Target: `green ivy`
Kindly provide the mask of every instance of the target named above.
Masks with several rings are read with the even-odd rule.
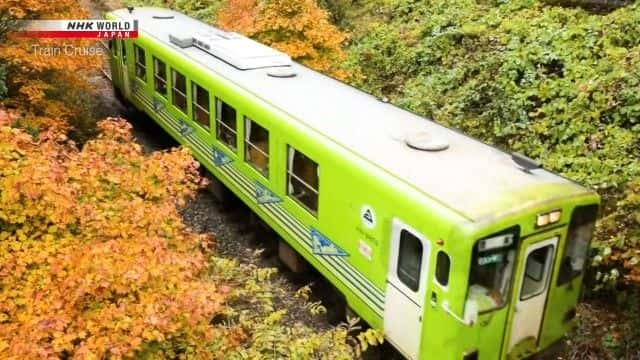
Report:
[[[522,152],[539,161],[547,168],[597,190],[604,196],[605,215],[615,212],[617,216],[632,216],[619,204],[629,181],[640,176],[640,2],[606,13],[594,13],[581,8],[555,6],[532,0],[429,0],[378,0],[365,2],[368,7],[368,16],[351,19],[352,39],[349,62],[361,75],[355,84],[379,97],[387,97],[394,103],[507,150]],[[596,246],[606,243],[615,234],[597,238]],[[628,243],[626,250],[639,250],[640,244]],[[619,264],[620,273],[628,272]]]

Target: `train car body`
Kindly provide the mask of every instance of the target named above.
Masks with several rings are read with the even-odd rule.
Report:
[[[524,358],[548,348],[571,330],[599,199],[595,193],[537,166],[394,106],[291,61],[288,56],[236,34],[224,32],[174,11],[156,8],[119,9],[106,14],[108,19],[139,20],[139,38],[111,41],[110,63],[114,87],[133,105],[143,111],[182,144],[187,145],[205,168],[244,202],[343,294],[350,308],[373,327],[384,331],[386,339],[408,359],[491,359]]]

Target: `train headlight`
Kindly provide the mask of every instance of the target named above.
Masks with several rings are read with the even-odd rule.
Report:
[[[543,227],[552,224],[557,223],[560,219],[562,214],[561,210],[553,210],[553,211],[541,214],[538,215],[536,219],[536,227]]]
[[[541,214],[537,216],[536,226],[541,227],[545,226],[549,224],[549,214]]]
[[[560,210],[556,210],[549,213],[549,221],[550,223],[554,223],[559,221],[561,217],[561,212]]]

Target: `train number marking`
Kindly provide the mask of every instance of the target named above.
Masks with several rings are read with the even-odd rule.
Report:
[[[366,259],[370,261],[371,261],[372,257],[372,249],[368,244],[361,240],[360,240],[358,249],[361,255]]]

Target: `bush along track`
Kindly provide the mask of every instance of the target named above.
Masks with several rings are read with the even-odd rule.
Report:
[[[206,183],[188,150],[178,148],[146,154],[133,138],[130,123],[114,117],[97,123],[90,107],[81,99],[95,95],[93,85],[87,80],[97,72],[93,59],[61,58],[47,63],[26,51],[30,45],[9,37],[0,44],[0,259],[0,358],[213,358],[226,359],[267,358],[316,358],[349,359],[357,357],[370,345],[381,342],[380,334],[372,330],[361,332],[355,319],[335,328],[315,329],[300,323],[291,324],[276,299],[283,292],[274,276],[276,270],[218,257],[213,236],[195,233],[184,224],[179,212]],[[49,2],[36,0],[3,2],[0,6],[0,30],[5,31],[17,18],[84,17],[88,14],[76,1]],[[312,313],[323,312],[322,305],[308,301],[308,291],[305,286],[297,294],[299,304]],[[64,82],[81,90],[68,92],[58,86]]]
[[[348,359],[357,356],[369,345],[380,342],[377,332],[369,331],[355,335],[356,321],[324,331],[316,331],[301,324],[290,326],[282,322],[287,310],[275,307],[273,298],[278,289],[273,279],[274,269],[239,264],[235,261],[218,257],[211,250],[214,241],[210,236],[194,234],[183,224],[178,211],[203,183],[195,163],[186,149],[175,149],[146,156],[132,138],[129,124],[122,120],[110,119],[99,123],[100,134],[79,150],[61,134],[45,133],[36,138],[22,130],[11,127],[12,115],[2,111],[0,118],[0,290],[0,352],[2,356],[62,357],[71,356],[166,358],[185,355],[205,358],[301,358],[319,357]],[[308,303],[309,312],[323,311],[318,304]],[[304,288],[297,294],[304,300],[308,295]]]

